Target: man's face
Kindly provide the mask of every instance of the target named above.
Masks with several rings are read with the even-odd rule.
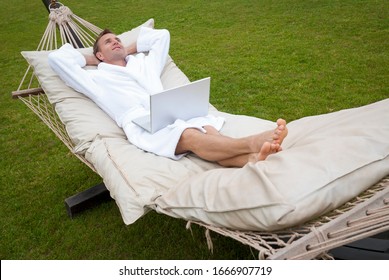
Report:
[[[115,34],[109,33],[104,35],[103,35],[98,42],[99,50],[96,54],[96,57],[102,61],[112,64],[116,64],[115,62],[119,61],[123,61],[127,55],[125,49],[122,44],[120,40]]]

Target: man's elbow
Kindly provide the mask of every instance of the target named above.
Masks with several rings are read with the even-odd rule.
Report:
[[[163,37],[169,39],[170,39],[170,34],[169,30],[165,29],[159,29],[160,34],[161,32],[161,37]]]
[[[170,45],[170,32],[166,29],[161,29],[162,36],[160,37],[163,38],[163,39],[165,43],[165,45]]]

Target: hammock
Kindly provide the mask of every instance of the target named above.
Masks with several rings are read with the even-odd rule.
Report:
[[[189,220],[187,224],[188,229],[194,224],[204,227],[209,247],[212,251],[211,231],[234,239],[243,244],[250,246],[259,252],[259,259],[327,259],[333,257],[327,253],[332,249],[357,240],[389,230],[389,175],[344,205],[314,220],[300,226],[274,231],[260,231],[236,230],[210,225],[202,222]],[[73,14],[69,8],[53,0],[50,7],[49,23],[39,44],[37,50],[41,51],[54,49],[67,42],[78,48],[91,46],[101,29]],[[12,93],[13,98],[19,99],[35,113],[55,134],[70,150],[80,160],[96,172],[95,166],[86,159],[84,154],[75,152],[76,148],[69,136],[66,129],[46,95],[34,73],[34,69],[29,65],[17,90]],[[104,186],[100,184],[98,194],[92,191],[92,198],[107,191]]]
[[[77,48],[92,46],[96,36],[103,30],[101,29],[74,14],[68,7],[63,5],[59,2],[51,1],[49,7],[49,22],[40,42],[37,48],[38,51],[53,50],[66,43],[70,43]],[[72,152],[74,146],[66,131],[65,127],[58,117],[44,92],[40,86],[31,66],[29,65],[21,81],[17,90],[12,94],[13,98],[17,98],[22,101],[38,116]],[[73,153],[77,157],[94,171],[94,167],[83,156]]]

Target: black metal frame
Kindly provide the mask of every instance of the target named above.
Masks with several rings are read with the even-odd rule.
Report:
[[[375,236],[362,239],[342,246],[331,250],[329,253],[337,260],[389,260],[389,232],[384,232]]]
[[[112,199],[109,192],[103,183],[101,183],[84,191],[72,196],[65,199],[65,206],[69,217],[72,218],[77,214],[86,210],[94,207],[99,205],[104,202],[111,201]]]

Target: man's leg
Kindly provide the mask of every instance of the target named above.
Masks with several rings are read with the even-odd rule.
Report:
[[[281,124],[277,124],[277,128],[281,125],[283,125],[282,130],[268,131],[268,135],[262,135],[267,138],[266,142],[263,144],[259,153],[244,154],[240,155],[230,158],[224,160],[218,161],[219,164],[226,167],[242,167],[249,162],[255,162],[259,161],[264,160],[271,154],[281,151],[282,149],[280,145],[276,143],[281,142],[286,137],[287,131],[284,131],[285,124],[282,124],[283,120],[279,120]],[[221,135],[218,130],[211,126],[206,126],[205,129],[208,134]],[[280,135],[284,133],[286,135]],[[282,138],[280,142],[280,140],[281,136]]]
[[[246,154],[240,155],[227,159],[219,161],[217,162],[221,165],[227,167],[242,167],[249,162],[255,163],[255,162],[264,160],[271,154],[281,151],[280,145],[268,142],[265,142],[262,146],[260,152],[256,153]]]
[[[259,134],[237,139],[221,135],[214,129],[210,127],[205,127],[208,133],[203,133],[196,129],[186,129],[183,133],[178,143],[176,150],[176,154],[188,152],[192,152],[205,160],[218,162],[221,164],[231,166],[242,166],[257,155],[258,160],[263,160],[271,153],[276,152],[280,150],[280,145],[287,134],[286,122],[281,119],[277,121],[277,126],[275,130],[263,132]],[[264,143],[270,143],[275,145],[266,146],[266,149],[261,151],[262,147]]]

